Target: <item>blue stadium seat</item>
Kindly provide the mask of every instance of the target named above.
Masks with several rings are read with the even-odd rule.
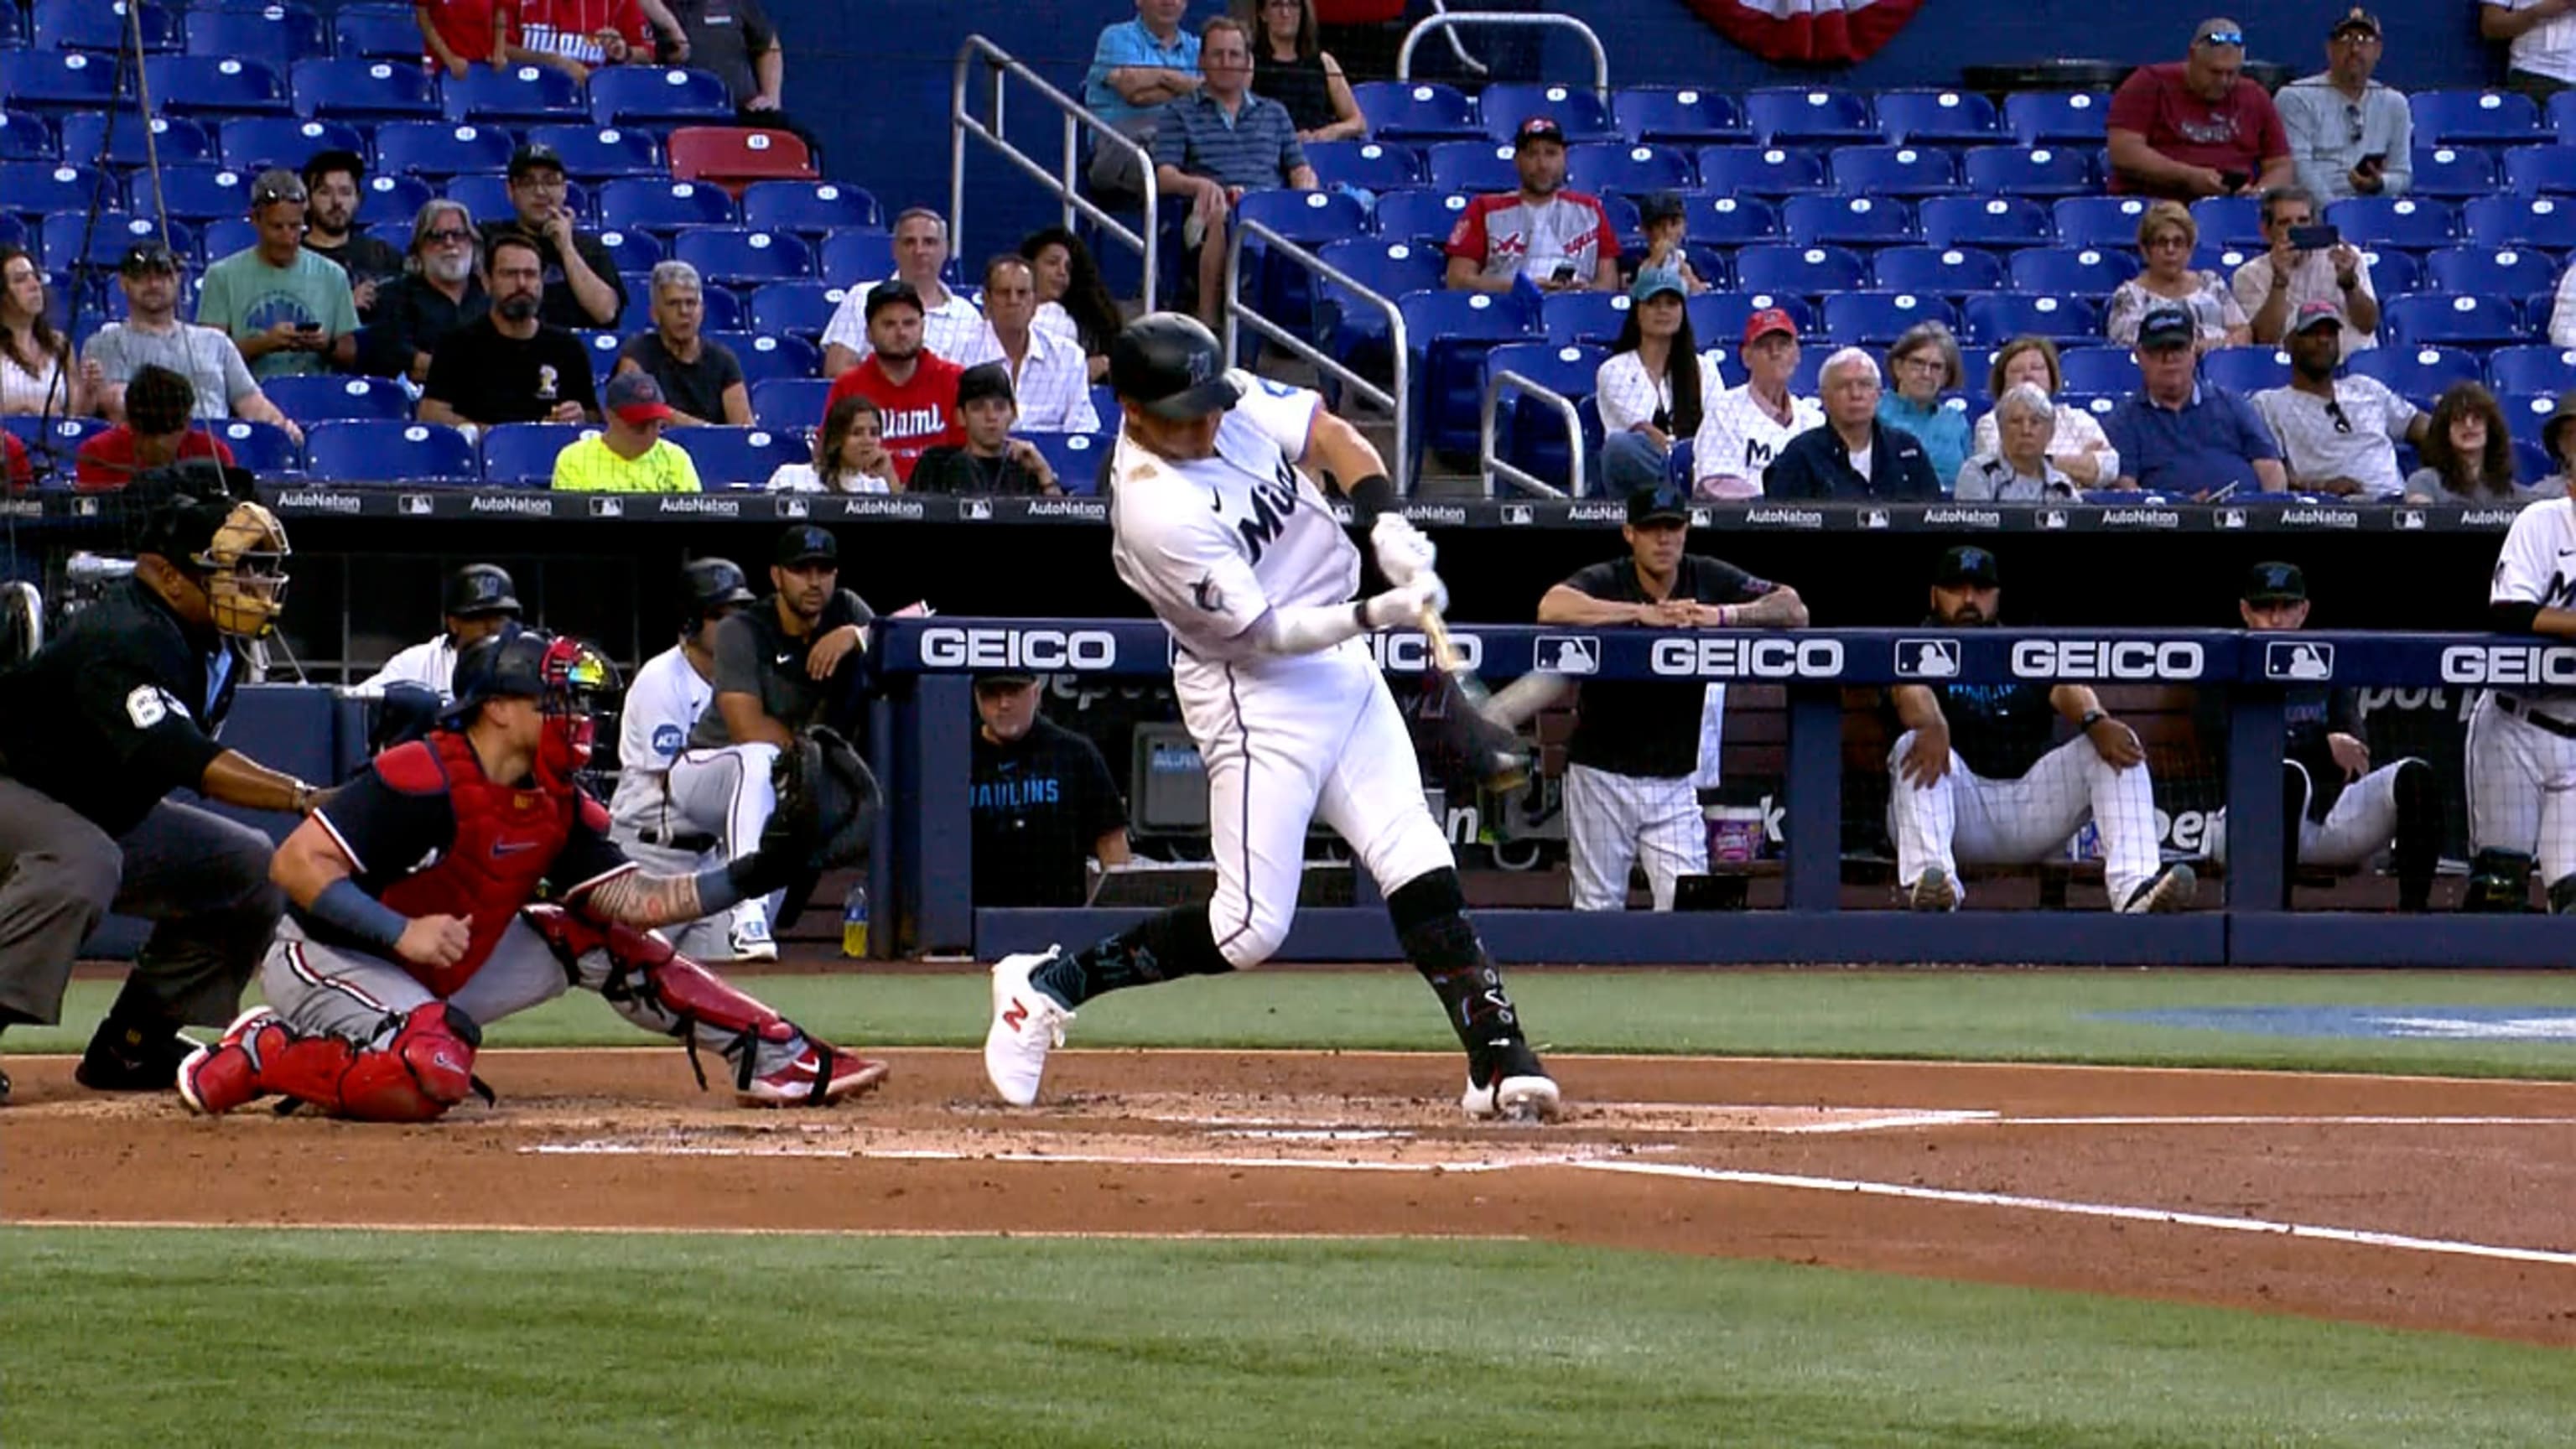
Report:
[[[776,335],[792,335],[814,342],[828,326],[845,295],[844,288],[820,281],[803,280],[768,283],[755,289],[749,297],[747,324],[754,331]]]
[[[825,237],[819,253],[818,277],[826,284],[843,287],[872,286],[894,274],[892,237],[886,233],[868,230],[839,230]]]
[[[700,329],[705,332],[734,331],[744,326],[748,309],[736,293],[726,286],[702,277]],[[626,284],[626,300],[617,323],[619,332],[631,334],[651,329],[653,298],[649,272],[622,276]]]
[[[160,175],[160,195],[170,216],[191,221],[203,221],[242,215],[246,212],[250,177],[244,173],[211,163],[164,165]]]
[[[1062,491],[1069,496],[1096,496],[1101,469],[1115,444],[1115,433],[1105,432],[1096,434],[1031,433],[1024,435],[1046,459]]]
[[[691,69],[618,66],[593,71],[587,90],[592,120],[602,126],[647,124],[680,125],[700,123],[731,124],[736,114],[723,80],[706,71]]]
[[[401,224],[407,226],[414,220],[420,207],[436,195],[426,182],[414,176],[377,174],[366,177],[362,186],[357,221],[364,226]]]
[[[1835,144],[1875,142],[1880,135],[1867,100],[1857,93],[1828,87],[1766,87],[1749,91],[1745,103],[1748,120],[1758,140],[1765,145],[1802,142]]]
[[[2409,95],[2415,137],[2421,142],[2432,143],[2528,141],[2542,139],[2538,106],[2528,97],[2513,92],[2485,91],[2427,90]]]
[[[2380,197],[2353,197],[2326,206],[2323,219],[2339,228],[2344,240],[2359,246],[2380,246],[2423,250],[2450,245],[2455,238],[2457,219],[2450,205],[2441,201]]]
[[[2516,443],[2536,442],[2549,417],[2555,410],[2556,396],[2544,393],[2529,396],[2503,395],[2498,398],[2511,430],[2520,435]]]
[[[147,59],[144,73],[156,105],[175,115],[285,115],[291,110],[285,74],[264,62],[228,56],[165,55]]]
[[[2286,384],[2291,376],[2287,352],[2254,346],[2222,348],[2208,353],[2201,359],[2201,374],[2204,379],[2233,392],[2248,394]]]
[[[1392,191],[1379,196],[1372,217],[1377,235],[1390,241],[1414,241],[1436,245],[1445,241],[1461,218],[1470,199],[1463,194],[1426,189]]]
[[[825,415],[828,395],[832,384],[829,379],[809,378],[772,378],[748,384],[748,390],[755,417],[772,429],[817,426]],[[1104,419],[1115,414],[1103,412]]]
[[[2137,197],[2070,197],[2057,201],[2051,209],[2055,230],[2061,245],[2136,252],[2138,224],[2150,203]]]
[[[864,189],[826,181],[776,180],[751,183],[740,197],[746,225],[818,237],[839,227],[882,228],[884,216],[876,198]]]
[[[0,94],[12,108],[38,112],[104,109],[115,95],[116,67],[113,58],[76,52],[28,51],[0,51]]]
[[[483,64],[470,67],[464,79],[444,77],[441,87],[444,116],[452,122],[527,124],[580,122],[589,118],[581,83],[557,67],[521,64],[496,70]],[[580,174],[567,157],[567,170]]]
[[[573,124],[541,124],[530,127],[526,133],[528,143],[548,145],[558,152],[569,175],[588,181],[627,177],[667,176],[668,169],[651,134],[632,128],[601,127],[585,123]]]
[[[31,237],[26,221],[13,214],[0,211],[0,246],[15,246],[26,250],[40,262],[39,238]]]
[[[1526,400],[1518,387],[1506,385],[1498,398],[1496,425],[1497,448],[1501,457],[1561,489],[1569,486],[1569,439],[1561,414],[1550,407]],[[1597,372],[1607,354],[1602,347],[1543,343],[1509,343],[1491,350],[1485,360],[1488,392],[1495,376],[1507,370],[1574,401],[1581,413],[1594,394]],[[1585,429],[1587,455],[1597,449],[1598,421],[1595,411]]]
[[[357,129],[344,123],[280,117],[252,117],[225,121],[218,130],[218,150],[225,165],[248,174],[276,165],[298,170],[309,156],[323,149],[343,149],[366,155],[366,141]]]
[[[1370,237],[1330,243],[1318,254],[1327,262],[1380,296],[1396,299],[1409,292],[1441,287],[1446,261],[1439,247],[1401,238]],[[1333,355],[1376,363],[1384,358],[1389,329],[1384,312],[1362,301],[1340,284],[1327,281],[1319,287],[1314,307],[1318,335],[1329,339]]]
[[[697,466],[702,485],[708,492],[738,486],[759,487],[783,464],[811,461],[811,447],[801,427],[760,428],[709,425],[669,429],[664,436],[688,453]]]
[[[128,0],[38,0],[34,8],[33,38],[37,49],[114,53],[123,49],[128,39]],[[145,55],[158,55],[180,51],[184,41],[177,11],[146,2],[136,7],[135,20]]]
[[[2133,249],[2108,250],[2098,247],[2029,247],[2012,252],[2006,262],[2014,287],[2030,292],[2104,296],[2143,270],[2141,260]]]
[[[0,163],[0,208],[31,217],[86,209],[94,199],[103,198],[107,207],[122,208],[123,188],[114,174],[89,165],[20,161]]]
[[[598,433],[598,427],[575,423],[511,423],[483,429],[480,441],[480,475],[487,484],[500,487],[550,487],[556,455],[587,433]]]
[[[605,183],[599,190],[598,213],[602,226],[628,230],[670,231],[689,226],[730,226],[737,221],[732,200],[722,188],[702,182],[620,179]]]
[[[2564,195],[2576,192],[2576,149],[2558,143],[2513,147],[2503,152],[2503,189],[2518,195]]]
[[[2005,97],[2002,118],[2006,129],[2026,145],[2100,145],[2105,135],[2109,96],[2107,92],[2016,92]]]
[[[2421,287],[2422,264],[2418,258],[2420,254],[2388,248],[2362,247],[2361,253],[2369,273],[2375,295],[2398,295],[2417,290]]]
[[[43,119],[31,112],[0,110],[0,161],[55,161],[62,155],[57,136]]]
[[[1854,291],[1825,296],[1822,315],[1825,332],[1836,342],[1878,346],[1891,343],[1906,330],[1925,321],[1939,321],[1959,331],[1958,313],[1945,299],[1926,293]]]
[[[1481,140],[1439,142],[1427,147],[1426,159],[1433,190],[1472,194],[1515,191],[1519,184],[1512,146]]]
[[[2564,349],[2543,345],[2519,345],[2499,348],[2487,355],[2486,364],[2489,382],[2497,394],[2524,393],[2552,393],[2576,388],[2576,349]]]
[[[2204,242],[2193,254],[2191,265],[2194,270],[2214,273],[2222,279],[2231,278],[2236,270],[2257,255],[2261,255],[2269,248],[2258,246],[2236,246],[2222,247]]]
[[[1273,230],[1290,243],[1310,250],[1366,234],[1368,215],[1357,198],[1331,191],[1269,190],[1246,193],[1235,206],[1237,219]],[[1301,332],[1311,329],[1313,317],[1313,273],[1283,257],[1275,257],[1262,238],[1247,236],[1243,244],[1241,289],[1246,299],[1263,315]]]
[[[50,466],[66,481],[72,474],[78,448],[89,438],[106,430],[109,425],[101,418],[69,417],[41,418],[33,415],[15,414],[0,419],[0,426],[17,436],[32,456],[31,460],[40,471]]]
[[[1743,247],[1735,255],[1735,274],[1739,286],[1746,290],[1790,292],[1810,296],[1857,290],[1868,285],[1868,264],[1859,253],[1841,246],[1768,244]]]
[[[238,464],[261,474],[301,470],[304,464],[302,450],[284,429],[269,423],[238,419],[209,423],[209,430],[233,453]]]
[[[575,335],[590,356],[596,378],[603,382],[614,371],[624,339],[618,332],[601,330],[576,330]]]
[[[2537,442],[2526,437],[2513,440],[2513,451],[2515,462],[2515,476],[2518,480],[2535,483],[2558,471],[2545,451]]]
[[[1526,310],[1507,297],[1475,292],[1422,291],[1398,299],[1411,346],[1419,444],[1449,452],[1470,452],[1476,445],[1480,429],[1482,358],[1493,345],[1531,337]]]
[[[1832,151],[1828,165],[1837,190],[1849,196],[1931,196],[1955,193],[1962,189],[1953,153],[1937,147],[1905,145],[1846,145]]]
[[[1641,194],[1687,190],[1697,182],[1689,157],[1680,151],[1651,144],[1584,144],[1568,150],[1568,182],[1574,189],[1597,194]]]
[[[1614,93],[1613,113],[1621,134],[1642,142],[1666,145],[1697,145],[1751,140],[1751,129],[1739,105],[1728,95],[1691,88],[1637,87]]]
[[[291,75],[295,113],[309,117],[358,121],[431,120],[441,116],[437,82],[417,64],[349,57],[345,54],[332,60],[309,59],[294,63]]]
[[[2071,393],[2124,396],[2137,390],[2141,384],[2141,372],[2129,348],[2114,346],[2086,346],[2063,349],[2060,354],[2060,367],[2064,390]]]
[[[686,229],[675,237],[671,256],[696,267],[707,281],[731,285],[805,279],[812,275],[813,256],[807,244],[793,234],[732,227],[708,227]]]
[[[1767,202],[1751,198],[1695,193],[1685,199],[1689,234],[1695,242],[1720,246],[1740,246],[1781,239],[1785,234],[1779,209]]]
[[[1701,148],[1696,157],[1702,187],[1717,195],[1779,198],[1798,194],[1823,193],[1833,190],[1824,153],[1809,148],[1738,145],[1720,145]]]
[[[1974,295],[1965,299],[1962,307],[1968,338],[1982,345],[1997,346],[2019,336],[2043,336],[2061,344],[2091,340],[2102,335],[2101,317],[2094,303],[2082,297],[2015,294]]]
[[[2494,154],[2476,146],[2442,146],[2415,149],[2412,156],[2412,194],[2426,199],[2463,200],[2491,193],[2497,187],[2497,164]]]
[[[360,5],[344,5],[333,15],[334,54],[345,59],[412,61],[417,63],[424,55],[424,44],[412,14],[407,10],[391,10]]]
[[[1454,87],[1434,82],[1408,81],[1370,81],[1354,86],[1355,98],[1377,139],[1421,142],[1484,137],[1485,132],[1477,120],[1475,103]]]
[[[1408,145],[1379,141],[1342,140],[1306,144],[1303,148],[1308,164],[1315,170],[1319,183],[1326,188],[1353,187],[1373,192],[1422,185],[1428,177],[1420,154]]]
[[[1540,328],[1550,346],[1587,345],[1609,347],[1621,332],[1632,309],[1631,299],[1624,293],[1572,292],[1547,295],[1541,305]]]
[[[375,129],[376,169],[384,174],[414,174],[435,179],[467,173],[504,171],[517,142],[512,133],[504,128],[442,121],[391,122]]]
[[[58,125],[64,155],[85,163],[137,168],[149,164],[155,152],[163,165],[209,162],[217,158],[217,147],[211,132],[198,122],[182,117],[155,116],[148,130],[129,114],[116,114],[111,137],[108,112],[77,112],[64,115]]]
[[[472,484],[481,476],[474,446],[459,429],[439,424],[383,420],[321,422],[307,429],[308,471],[313,478],[347,483],[406,482]]]
[[[1901,246],[1882,249],[1870,262],[1875,285],[1881,290],[1931,292],[1948,296],[1998,291],[2011,285],[2004,261],[1994,253],[1972,248],[1929,246]]]
[[[2576,200],[2547,197],[2528,197],[2497,195],[2471,200],[2462,206],[2465,238],[2472,244],[2499,249],[2539,247],[2561,252],[2576,247]]]
[[[2460,246],[2432,251],[2425,259],[2427,276],[2438,290],[2456,294],[2528,295],[2554,286],[2561,269],[2548,255],[2536,251]],[[2393,296],[2412,289],[2391,287],[2374,271],[2375,290]]]
[[[1486,138],[1506,144],[1513,140],[1521,123],[1530,117],[1545,116],[1556,122],[1569,144],[1608,142],[1623,139],[1608,106],[1590,89],[1551,84],[1505,82],[1486,86],[1477,99],[1479,121]]]
[[[108,210],[98,214],[85,251],[81,241],[91,219],[85,211],[55,212],[43,222],[43,254],[48,267],[58,272],[79,266],[105,273],[119,264],[126,250],[137,242],[159,239],[164,229],[148,216]],[[195,239],[186,225],[173,220],[167,228],[173,249],[182,256],[195,255]]]
[[[2513,301],[2493,296],[2469,295],[2449,296],[2422,293],[2389,298],[2382,307],[2383,326],[2392,342],[2406,345],[2499,346],[2526,340],[2520,309]]]
[[[1925,240],[1937,246],[1990,246],[2008,248],[2045,244],[2051,237],[2051,214],[2036,201],[2013,197],[1952,197],[1927,199],[1920,205],[1919,218]]]
[[[185,17],[186,50],[194,55],[255,55],[276,65],[331,54],[329,36],[319,16],[304,4],[272,0],[263,5],[229,5],[191,9]]]
[[[2433,346],[2413,347],[2386,345],[2354,352],[2346,362],[2349,372],[2374,377],[2396,392],[2427,407],[2448,387],[2461,381],[2484,383],[2486,370],[2478,354],[2455,347]]]
[[[1996,107],[1983,95],[1972,92],[1932,89],[1881,91],[1871,103],[1882,134],[1891,143],[1936,143],[1971,144],[2000,139],[2005,133]]]
[[[804,378],[817,376],[821,368],[821,354],[818,346],[792,336],[781,337],[745,332],[707,332],[711,340],[720,341],[733,350],[748,383],[778,378]]]
[[[2228,196],[2202,199],[2191,204],[2190,210],[2199,231],[2201,244],[2258,250],[2269,247],[2261,232],[2260,202],[2253,197]]]
[[[1977,147],[1964,153],[1963,178],[1969,190],[1975,194],[2049,198],[2094,194],[2100,184],[2094,169],[2092,152],[2068,147],[2029,147],[2009,145]]]
[[[200,238],[202,249],[198,254],[208,263],[255,246],[258,240],[258,228],[245,217],[233,217],[209,222],[202,230]]]
[[[262,389],[285,415],[305,424],[330,420],[406,420],[412,412],[412,399],[401,385],[388,378],[318,376],[287,376],[263,380]]]
[[[1781,217],[1788,240],[1799,245],[1840,244],[1865,245],[1893,245],[1914,241],[1918,237],[1913,214],[1905,202],[1868,197],[1802,196],[1790,198],[1782,206]]]

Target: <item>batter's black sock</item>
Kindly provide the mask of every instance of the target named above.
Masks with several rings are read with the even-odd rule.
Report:
[[[2435,773],[2427,762],[2410,759],[2400,763],[2393,783],[2397,810],[2393,856],[2399,884],[2399,910],[2418,913],[2427,911],[2438,859],[2441,805]]]
[[[1407,957],[1433,989],[1469,1057],[1471,1073],[1478,1081],[1489,1081],[1494,1064],[1505,1061],[1517,1070],[1535,1070],[1535,1062],[1501,978],[1464,913],[1464,899],[1454,869],[1444,867],[1407,883],[1388,896],[1388,910]]]
[[[1032,984],[1073,1009],[1096,995],[1128,987],[1153,984],[1185,976],[1223,974],[1234,969],[1216,948],[1206,904],[1162,912],[1133,928],[1073,954],[1062,954],[1032,973]]]

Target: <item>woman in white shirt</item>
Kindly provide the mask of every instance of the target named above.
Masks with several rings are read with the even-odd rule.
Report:
[[[0,414],[24,415],[85,416],[95,411],[88,377],[80,370],[65,373],[69,345],[50,323],[46,285],[31,256],[21,248],[0,246]]]
[[[2119,456],[2096,419],[2086,411],[2054,402],[2054,429],[2047,459],[2079,488],[2106,487],[2119,476]],[[1999,400],[2017,386],[2030,385],[2052,400],[2063,382],[2058,350],[2050,339],[2022,336],[1997,349],[1990,367],[1988,395]],[[2000,454],[1996,413],[1990,412],[1975,423],[1970,447],[1973,456],[1988,457]]]
[[[1702,419],[1703,399],[1696,343],[1685,306],[1686,284],[1675,270],[1641,270],[1631,290],[1632,306],[1611,352],[1596,374],[1595,404],[1604,428],[1602,471],[1605,493],[1619,497],[1656,488],[1665,481],[1673,439],[1697,433]]]
[[[1959,501],[2030,503],[2076,500],[2078,493],[2069,476],[2056,466],[2049,453],[2059,410],[2039,387],[2026,381],[2007,388],[1988,417],[1995,426],[1999,441],[1996,451],[1981,450],[1960,465],[1952,495]]]
[[[2162,304],[2180,305],[2193,315],[2198,329],[2197,347],[2200,352],[2252,343],[2250,319],[2221,276],[2189,267],[2199,238],[2196,221],[2182,204],[2167,200],[2149,205],[2141,217],[2137,235],[2145,271],[2114,289],[2105,316],[2105,331],[2111,342],[2134,346],[2144,314]]]
[[[872,399],[855,394],[844,397],[831,407],[815,444],[812,463],[781,464],[767,483],[767,492],[827,492],[849,494],[886,494],[900,490],[893,461],[882,442],[882,413]]]

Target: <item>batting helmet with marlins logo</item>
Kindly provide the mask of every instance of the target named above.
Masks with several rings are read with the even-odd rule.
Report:
[[[1111,345],[1110,381],[1117,396],[1159,418],[1179,422],[1231,409],[1241,398],[1240,386],[1228,376],[1222,345],[1204,324],[1184,314],[1158,311],[1129,323]]]
[[[729,559],[711,557],[696,560],[684,565],[681,575],[681,631],[691,633],[706,619],[720,615],[725,610],[754,603],[756,599],[741,568]]]
[[[207,593],[213,626],[225,635],[256,640],[270,633],[283,606],[289,577],[284,565],[292,552],[282,523],[256,497],[250,472],[193,462],[140,475],[131,489],[144,502],[145,520],[136,550],[174,565]]]

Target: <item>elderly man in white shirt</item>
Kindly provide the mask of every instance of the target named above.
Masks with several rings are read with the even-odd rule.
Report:
[[[522,613],[511,575],[497,565],[479,563],[462,566],[448,580],[443,595],[444,634],[400,650],[374,674],[348,691],[360,697],[381,697],[389,686],[405,685],[434,693],[442,704],[452,702],[454,665],[462,649],[515,623]]]
[[[1954,481],[1953,496],[1957,501],[2031,503],[2077,500],[2080,495],[2072,479],[2052,461],[2050,454],[2057,425],[2057,407],[2040,387],[2024,381],[2008,388],[1987,417],[1993,421],[1996,443],[1992,450],[1978,452],[1963,463]]]
[[[2313,302],[2302,308],[2289,344],[2293,375],[2288,385],[2255,393],[2251,401],[2280,442],[2290,490],[2394,501],[2405,488],[2395,453],[2396,443],[2419,444],[2428,429],[2428,416],[2374,378],[2361,375],[2337,377],[2340,315],[2331,303]]]
[[[1017,255],[1005,254],[989,260],[984,273],[985,324],[966,356],[956,359],[964,368],[987,362],[1001,363],[1010,374],[1018,406],[1017,425],[1024,431],[1047,433],[1096,433],[1102,429],[1089,389],[1088,360],[1077,342],[1035,324],[1037,307],[1032,269]]]
[[[2327,41],[2327,70],[2283,85],[2273,100],[2289,137],[2298,182],[2326,202],[2362,195],[2402,196],[2411,189],[2412,118],[2406,96],[2371,77],[2384,49],[2379,20],[2357,5],[2332,24]]]
[[[865,318],[865,297],[880,281],[898,279],[909,282],[920,297],[923,314],[922,348],[944,359],[964,365],[966,353],[974,346],[984,327],[984,317],[973,302],[947,288],[940,275],[950,255],[946,220],[929,208],[912,208],[897,217],[893,237],[897,276],[850,286],[823,335],[823,376],[834,379],[872,354]]]
[[[2509,42],[2506,86],[2542,101],[2576,84],[2576,0],[2481,0],[2480,29],[2485,38]]]
[[[1759,310],[1746,323],[1740,353],[1750,379],[1741,387],[1720,391],[1710,400],[1694,442],[1695,493],[1703,497],[1737,499],[1761,496],[1765,472],[1791,438],[1826,422],[1817,399],[1793,397],[1789,384],[1801,357],[1796,321],[1783,308]]]

